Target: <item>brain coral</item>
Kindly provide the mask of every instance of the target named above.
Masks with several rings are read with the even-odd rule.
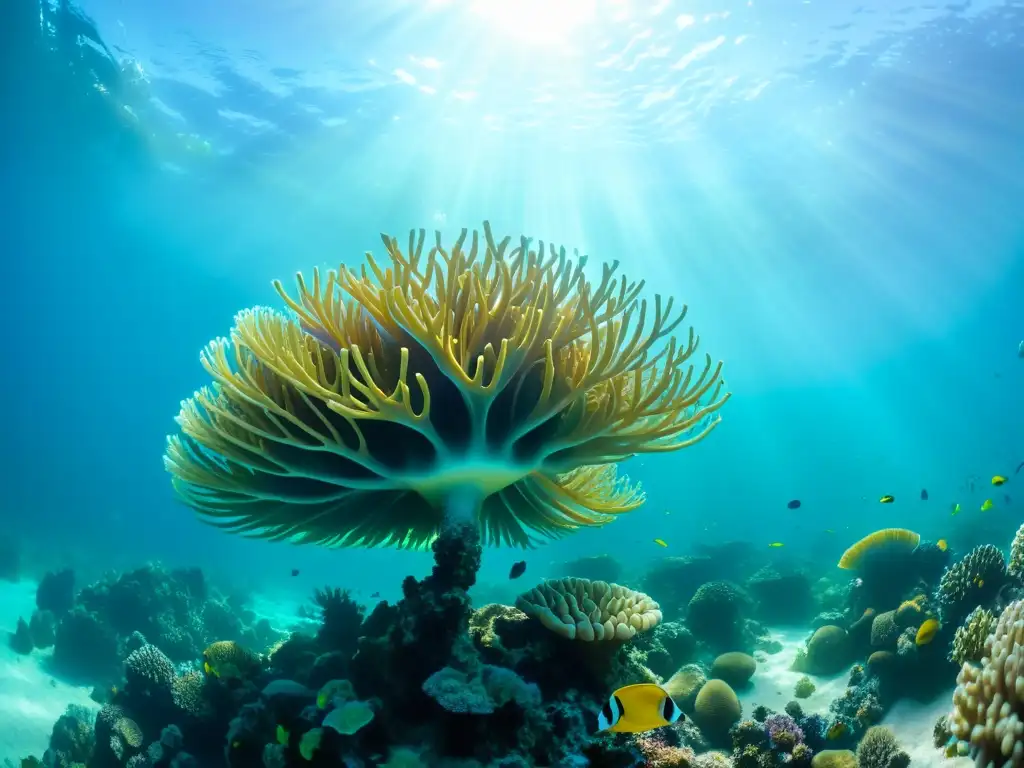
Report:
[[[629,640],[638,632],[650,630],[659,624],[662,618],[658,604],[645,594],[617,585],[599,581],[593,582],[583,579],[566,578],[546,581],[516,599],[516,607],[529,616],[535,617],[547,628],[566,638],[589,641],[596,640]]]
[[[889,611],[879,614],[872,620],[871,635],[871,646],[878,647],[894,646],[898,640],[901,630],[899,625],[896,620],[896,611]]]
[[[808,642],[806,656],[803,662],[803,671],[813,674],[824,675],[833,674],[841,670],[849,660],[850,651],[847,632],[843,628],[833,625],[825,625],[814,632]]]
[[[694,717],[697,724],[708,738],[713,741],[720,741],[728,732],[732,725],[741,719],[741,706],[735,691],[723,680],[711,679],[698,692],[694,706]]]
[[[757,663],[755,659],[748,654],[739,652],[729,652],[718,656],[712,664],[711,677],[723,680],[734,687],[746,685],[756,670]]]
[[[556,537],[584,527],[601,526],[644,502],[639,487],[616,475],[616,463],[636,454],[671,451],[693,445],[713,431],[725,400],[720,365],[707,358],[692,366],[699,341],[692,331],[684,342],[673,336],[686,311],[656,296],[652,306],[640,298],[645,285],[617,276],[617,264],[606,265],[594,283],[585,274],[586,255],[574,259],[550,244],[496,239],[485,221],[482,235],[463,229],[455,244],[443,245],[439,231],[425,249],[425,231],[411,232],[407,249],[385,234],[386,264],[367,254],[365,265],[299,279],[295,297],[274,283],[290,314],[259,308],[239,313],[229,339],[213,340],[200,357],[214,383],[184,402],[177,420],[181,431],[169,437],[164,462],[182,499],[212,525],[251,536],[338,546],[426,547],[439,535],[463,526],[441,526],[446,517],[469,522],[487,543],[530,546],[532,533]]]
[[[994,599],[1006,581],[1006,563],[1002,552],[996,547],[987,544],[976,547],[945,571],[940,581],[938,595],[945,621],[959,620],[977,605],[983,605]]]
[[[1018,767],[1024,765],[1024,640],[1024,601],[1017,601],[1008,605],[1001,614],[993,630],[984,643],[981,666],[964,663],[957,679],[958,685],[953,695],[953,710],[948,719],[950,730],[957,738],[969,742],[969,752],[979,766],[993,765]]]
[[[967,662],[979,662],[982,657],[984,644],[996,620],[993,613],[980,607],[976,607],[967,617],[961,625],[956,629],[949,657],[951,661],[960,664]]]
[[[811,762],[811,768],[858,768],[856,755],[851,750],[822,750],[815,754]]]

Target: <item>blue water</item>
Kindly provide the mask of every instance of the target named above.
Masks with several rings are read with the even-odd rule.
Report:
[[[180,401],[207,382],[197,354],[244,307],[277,302],[269,281],[381,251],[380,231],[403,238],[410,227],[441,228],[448,238],[488,217],[499,232],[528,234],[578,247],[599,261],[619,259],[628,274],[688,303],[704,351],[723,361],[733,397],[709,440],[681,453],[633,459],[623,469],[646,485],[648,505],[604,529],[580,533],[527,554],[531,577],[575,556],[611,552],[636,569],[699,541],[783,542],[785,557],[830,559],[870,529],[903,525],[962,549],[985,540],[1005,546],[1024,515],[1024,474],[1011,477],[1024,456],[1024,361],[1016,352],[1024,333],[1024,3],[762,2],[527,2],[512,14],[508,3],[455,0],[253,3],[87,0],[79,5],[98,31],[88,49],[76,41],[69,21],[56,37],[40,37],[33,0],[7,0],[0,67],[0,251],[3,255],[6,319],[0,439],[5,527],[22,538],[40,570],[64,563],[92,573],[149,559],[201,566],[217,576],[268,590],[305,590],[329,582],[394,597],[402,574],[427,570],[428,555],[386,551],[333,551],[243,540],[203,526],[174,497],[160,459]],[[501,591],[516,551],[487,551],[481,587]],[[987,483],[993,474],[1012,475],[997,493]]]

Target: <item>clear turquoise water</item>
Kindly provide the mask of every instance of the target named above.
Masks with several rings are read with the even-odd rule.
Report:
[[[648,506],[600,531],[583,533],[527,554],[531,578],[575,555],[613,552],[636,569],[698,543],[743,538],[759,546],[782,540],[779,557],[831,560],[857,537],[879,526],[908,526],[962,549],[985,540],[1005,545],[1022,518],[1024,472],[996,493],[987,481],[1024,461],[1024,361],[1016,353],[1024,332],[1024,152],[1024,3],[899,4],[888,2],[568,2],[556,13],[531,0],[511,14],[499,2],[294,2],[274,4],[89,0],[80,6],[96,26],[59,10],[47,13],[45,31],[33,0],[8,0],[1,12],[0,111],[0,235],[7,319],[0,438],[5,514],[44,565],[64,560],[100,570],[153,558],[194,565],[272,590],[332,582],[394,596],[401,574],[426,570],[428,556],[389,552],[332,552],[243,541],[200,526],[172,497],[160,456],[180,400],[206,382],[197,353],[209,339],[226,333],[237,309],[276,301],[270,280],[381,249],[378,233],[437,227],[449,235],[489,217],[497,230],[561,241],[601,260],[620,259],[627,273],[687,302],[704,350],[724,361],[733,398],[715,435],[699,447],[625,465],[648,488]],[[484,560],[484,588],[501,589],[516,552],[492,551]]]

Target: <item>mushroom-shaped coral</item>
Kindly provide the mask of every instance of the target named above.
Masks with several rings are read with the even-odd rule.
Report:
[[[240,312],[230,338],[211,341],[200,357],[214,383],[182,404],[179,434],[169,437],[165,461],[178,494],[211,525],[250,536],[340,546],[424,547],[446,532],[459,539],[481,535],[486,543],[529,546],[532,532],[555,537],[583,527],[601,526],[644,502],[639,487],[616,475],[616,463],[636,454],[671,451],[692,445],[711,433],[723,402],[721,368],[708,357],[696,370],[689,361],[698,348],[695,334],[681,344],[672,335],[686,313],[656,296],[653,307],[640,297],[644,284],[617,277],[617,264],[607,265],[596,284],[584,277],[585,256],[572,260],[565,251],[524,238],[510,250],[511,237],[497,242],[485,221],[483,235],[462,233],[452,247],[443,247],[439,231],[434,246],[424,249],[425,232],[412,232],[405,252],[394,237],[382,236],[389,263],[385,267],[370,255],[361,270],[342,266],[307,283],[299,276],[296,299],[274,284],[293,316],[262,308]]]
[[[1020,673],[1024,666],[1024,601],[1015,601],[1005,608],[985,642],[980,666],[964,662],[957,679],[958,684],[953,696],[953,710],[948,719],[949,730],[959,739],[969,743],[969,750],[977,765],[1024,766],[1024,679]]]
[[[938,593],[943,618],[947,622],[960,620],[976,606],[986,604],[995,599],[1001,589],[1006,582],[1006,561],[1001,551],[991,544],[977,546],[946,570],[939,584]]]
[[[537,618],[546,628],[566,638],[586,641],[601,640],[628,641],[637,633],[652,629],[660,623],[662,617],[658,604],[645,594],[617,585],[599,581],[593,582],[584,579],[567,578],[546,581],[516,599],[516,607],[529,616]]]
[[[954,636],[949,657],[951,661],[961,665],[966,662],[979,662],[982,657],[985,642],[996,620],[992,612],[977,606],[956,630]]]

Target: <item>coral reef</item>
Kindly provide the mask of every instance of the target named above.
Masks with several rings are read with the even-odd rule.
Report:
[[[142,644],[151,643],[175,663],[194,661],[210,643],[216,640],[233,640],[263,649],[281,637],[265,620],[259,620],[235,600],[235,606],[207,584],[203,574],[196,569],[167,570],[156,563],[85,586],[76,596],[73,591],[74,575],[69,571],[46,575],[37,590],[37,609],[31,625],[34,647],[54,646],[53,663],[55,671],[68,677],[98,684],[108,684],[119,676],[122,659]]]
[[[1009,575],[1018,580],[1024,579],[1024,523],[1018,529],[1012,541],[1010,551],[1010,556],[1006,570]]]
[[[1000,615],[991,633],[983,643],[981,667],[969,662],[963,664],[957,680],[957,687],[953,695],[953,709],[948,722],[951,733],[959,739],[968,742],[970,754],[978,765],[1005,765],[1012,758],[1016,766],[1024,752],[1024,698],[1021,694],[1024,647],[1024,601],[1016,601],[1007,606]]]
[[[687,609],[687,625],[696,637],[705,642],[714,649],[724,651],[743,649],[743,615],[749,604],[749,599],[736,585],[722,581],[713,581],[701,585],[690,600]]]
[[[765,726],[773,746],[784,752],[792,753],[797,744],[803,743],[804,734],[794,718],[788,714],[776,713],[769,716],[765,721]]]
[[[977,606],[957,628],[955,632],[949,656],[950,660],[961,666],[964,662],[981,662],[985,642],[996,621],[995,617],[992,612]]]
[[[976,606],[988,606],[993,602],[1007,580],[1005,557],[996,546],[986,544],[977,546],[946,570],[939,584],[938,597],[943,621],[947,623],[959,622]]]
[[[525,630],[494,615],[490,631],[470,628],[470,596],[484,543],[529,546],[536,535],[558,537],[580,528],[604,525],[644,503],[640,487],[617,475],[616,462],[639,453],[680,449],[698,442],[712,432],[724,401],[720,365],[691,366],[697,337],[682,345],[671,335],[684,317],[658,298],[650,325],[640,283],[625,282],[608,265],[596,285],[584,278],[585,257],[574,261],[552,246],[532,250],[529,239],[496,241],[486,221],[482,233],[464,231],[453,246],[424,248],[425,232],[411,232],[408,250],[383,235],[389,266],[337,270],[299,282],[297,300],[275,285],[291,316],[260,308],[238,314],[231,342],[216,339],[202,353],[202,363],[218,386],[203,389],[181,407],[178,433],[169,438],[164,463],[182,500],[213,525],[247,535],[340,546],[433,547],[435,568],[423,581],[407,578],[397,605],[379,604],[366,618],[352,660],[335,647],[336,666],[348,666],[356,692],[382,701],[381,714],[358,735],[364,740],[426,738],[425,723],[432,724],[429,749],[439,755],[485,761],[521,750],[516,733],[530,721],[535,740],[547,729],[581,733],[559,697],[549,701],[546,690],[559,690],[503,629]],[[520,600],[519,608],[540,621],[513,622],[533,628],[545,623],[548,654],[569,654],[565,640],[612,639],[585,651],[571,641],[573,657],[588,656],[590,674],[631,665],[623,642],[661,622],[657,604],[644,595],[606,583],[564,579]],[[508,670],[544,691],[543,708],[518,696],[496,705],[492,715],[448,711],[434,695],[459,680],[464,691],[487,691],[493,666]],[[262,733],[267,717],[254,703],[242,707],[229,740],[229,762],[262,760],[267,740],[241,738],[251,731]],[[301,641],[289,641],[269,656],[270,669],[288,670],[290,661],[307,660],[287,673],[305,686],[316,669]],[[314,724],[298,735],[300,752],[331,752],[331,731]],[[534,744],[546,763],[559,763],[562,754]],[[555,677],[573,675],[568,665],[556,665]],[[604,702],[592,697],[586,707],[593,712]],[[576,696],[594,689],[580,681]],[[489,633],[490,645],[473,643]],[[496,717],[507,727],[488,725]]]
[[[896,621],[897,611],[893,610],[876,615],[872,621],[870,637],[871,647],[884,649],[895,646],[901,631],[900,625]]]
[[[48,768],[72,768],[89,763],[92,757],[94,745],[93,737],[94,717],[92,712],[79,706],[71,705],[55,724],[52,731],[48,748],[42,757],[42,765]]]
[[[884,726],[873,726],[867,730],[857,747],[856,754],[859,768],[906,768],[910,763],[910,756],[901,749],[892,731]]]
[[[746,590],[754,600],[754,614],[758,619],[771,624],[794,624],[806,621],[814,612],[814,603],[810,582],[806,574],[800,571],[781,571],[773,566],[764,566],[750,577],[745,584]]]

